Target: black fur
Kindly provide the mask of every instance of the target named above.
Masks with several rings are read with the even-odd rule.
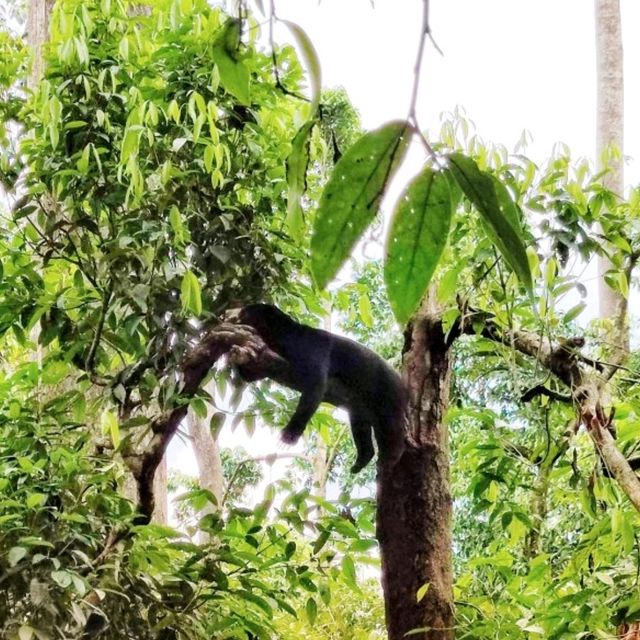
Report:
[[[374,455],[372,432],[376,435],[380,463],[392,467],[404,452],[404,414],[406,403],[406,391],[399,375],[377,354],[352,340],[300,324],[274,306],[266,304],[253,304],[242,308],[238,321],[254,328],[270,349],[288,361],[295,386],[302,393],[297,407],[282,433],[282,440],[287,443],[296,443],[322,400],[348,410],[357,457],[351,471],[356,473],[369,463]]]

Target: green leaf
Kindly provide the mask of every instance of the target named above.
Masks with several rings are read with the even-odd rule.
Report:
[[[110,436],[112,442],[115,449],[117,449],[121,441],[119,423],[115,412],[109,411],[103,411],[101,418],[102,433]]]
[[[306,607],[305,607],[307,619],[312,626],[315,622],[317,617],[317,604],[314,598],[309,597],[306,603]]]
[[[29,509],[33,509],[39,507],[43,505],[46,499],[46,495],[41,493],[28,493],[26,500],[26,505]]]
[[[121,160],[122,164],[125,164],[131,155],[138,152],[140,137],[140,127],[136,125],[137,129],[130,128],[126,128],[124,136],[121,151]]]
[[[317,554],[324,546],[330,537],[330,530],[323,530],[320,534],[314,543],[312,549],[313,554]]]
[[[82,174],[86,174],[89,166],[89,155],[91,151],[91,144],[85,146],[81,155],[76,164],[77,168]]]
[[[177,244],[183,245],[188,237],[188,232],[183,223],[180,211],[176,205],[172,205],[169,212],[169,221]]]
[[[282,19],[282,23],[286,25],[292,33],[300,50],[303,59],[309,73],[311,86],[311,116],[313,117],[317,111],[320,100],[321,90],[321,68],[319,59],[313,44],[305,31],[298,24]]]
[[[317,285],[322,289],[334,277],[350,253],[354,245],[375,216],[387,186],[405,154],[411,137],[410,125],[404,121],[393,121],[372,132],[365,134],[339,160],[323,192],[316,217],[311,245],[311,269]]]
[[[629,287],[626,275],[623,271],[617,273],[618,285],[618,289],[624,298],[628,298],[629,292]]]
[[[302,239],[304,231],[304,220],[300,200],[306,188],[306,174],[309,161],[309,150],[311,134],[315,121],[309,121],[298,130],[292,142],[292,149],[287,161],[288,205],[286,221],[289,232],[292,238],[298,242]]]
[[[524,243],[519,228],[515,227],[513,222],[514,212],[512,200],[506,189],[496,188],[496,181],[492,176],[480,170],[474,160],[460,153],[452,153],[447,156],[451,172],[467,197],[471,201],[487,224],[487,232],[523,285],[532,296],[533,286],[531,273]]]
[[[60,587],[65,588],[72,584],[72,577],[67,571],[61,570],[51,571],[51,577]]]
[[[167,111],[167,115],[173,119],[176,124],[179,124],[180,118],[180,109],[175,99],[170,102]]]
[[[200,315],[202,313],[201,290],[199,282],[195,274],[189,270],[184,274],[181,286],[181,298],[183,311],[190,311],[196,315]]]
[[[357,590],[358,588],[356,578],[356,574],[354,562],[350,555],[344,555],[341,566],[342,572],[346,582],[351,588]]]
[[[358,308],[360,317],[362,321],[367,327],[372,328],[374,323],[370,298],[366,293],[362,293],[359,297],[358,302]]]
[[[225,421],[225,414],[221,412],[214,412],[211,416],[209,423],[209,427],[211,434],[216,439]]]
[[[449,184],[449,180],[445,172],[436,172],[427,167],[411,181],[401,197],[394,213],[386,248],[385,279],[390,302],[398,321],[402,324],[407,322],[425,294],[447,242],[452,218],[452,208]]]
[[[438,301],[442,303],[445,303],[452,299],[457,289],[457,284],[459,276],[464,264],[458,263],[447,270],[442,277],[439,283],[437,295]]]
[[[426,582],[428,583],[423,584],[418,590],[416,594],[416,600],[418,603],[422,601],[429,589],[430,585],[430,583]]]
[[[216,52],[216,61],[220,74],[221,85],[231,94],[238,99],[239,103],[247,106],[250,102],[249,82],[250,78],[249,69],[241,62],[234,61],[223,49],[218,48]]]
[[[567,311],[562,320],[565,325],[569,323],[578,316],[585,310],[586,306],[585,302],[581,302],[576,305]]]

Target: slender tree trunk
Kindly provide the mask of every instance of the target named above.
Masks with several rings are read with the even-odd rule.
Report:
[[[49,22],[50,14],[56,0],[29,0],[27,18],[27,41],[33,52],[33,62],[28,82],[29,87],[33,89],[37,84],[43,74],[44,66],[42,51],[43,47],[48,40]]]
[[[549,474],[553,467],[545,464],[544,464],[537,470],[538,475],[534,484],[530,505],[530,511],[533,524],[526,537],[524,554],[526,558],[532,559],[540,553],[540,540],[543,526],[547,517],[548,505]]]
[[[323,499],[326,499],[326,487],[329,471],[329,451],[327,445],[321,436],[317,433],[316,438],[316,450],[313,459],[313,470],[312,485],[314,495]]]
[[[313,469],[312,485],[314,494],[322,499],[326,499],[326,486],[330,469],[332,463],[333,455],[326,443],[320,435],[316,433],[316,450],[312,461]],[[331,331],[331,316],[329,312],[324,320],[323,327],[326,331]],[[316,513],[320,514],[322,510],[319,507]],[[334,446],[339,446],[337,441]]]
[[[208,503],[201,512],[202,516],[209,514],[221,509],[224,497],[225,485],[221,455],[217,437],[212,434],[210,424],[213,412],[209,411],[205,418],[198,417],[195,413],[190,412],[188,421],[192,447],[197,462],[200,487],[211,492],[215,498],[217,504]],[[201,531],[197,534],[199,542],[204,543],[210,538],[206,532]],[[208,390],[213,396],[215,389],[211,384]]]
[[[623,151],[624,121],[623,54],[619,0],[595,0],[596,57],[597,71],[596,159],[599,170],[608,168],[609,172],[603,177],[604,185],[618,195],[622,197],[624,184],[622,155]],[[600,257],[598,262],[599,274],[599,318],[618,318],[623,303],[622,296],[607,285],[602,276],[613,267],[607,257]],[[625,318],[622,323],[616,346],[627,351],[629,347],[628,329]],[[609,153],[613,149],[615,153]]]
[[[154,495],[155,499],[154,508],[152,516],[152,521],[157,524],[164,525],[168,525],[168,496],[167,491],[168,477],[166,453],[161,462],[158,466],[154,477],[153,486]]]
[[[451,367],[450,349],[446,342],[439,316],[425,304],[408,329],[404,363],[410,395],[409,408],[409,437],[415,444],[407,450],[390,474],[379,475],[378,491],[377,534],[380,546],[382,563],[382,583],[385,601],[386,621],[389,640],[403,640],[408,631],[419,629],[423,631],[409,637],[419,640],[450,640],[454,637],[453,614],[451,529],[452,502],[450,491],[448,433],[443,421],[449,398]],[[424,596],[418,601],[418,593]]]
[[[191,437],[193,449],[197,462],[199,474],[199,481],[201,487],[210,491],[215,497],[219,507],[221,505],[224,493],[224,480],[222,464],[218,442],[211,434],[208,417],[203,419],[191,413],[189,419],[189,432]],[[210,513],[213,509],[213,505],[206,511]]]

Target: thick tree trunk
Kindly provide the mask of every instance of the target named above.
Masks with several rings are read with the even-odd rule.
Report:
[[[603,184],[621,197],[623,193],[623,166],[622,162],[624,126],[623,55],[620,12],[619,0],[595,0],[596,55],[597,73],[596,159],[599,170],[608,168],[609,172],[603,177]],[[623,302],[622,296],[608,286],[602,277],[612,266],[607,257],[600,257],[598,265],[601,276],[599,280],[599,314],[601,318],[617,318]],[[616,346],[628,350],[628,331],[626,325],[618,338],[622,343]],[[618,150],[620,156],[613,156],[606,151],[612,147]]]
[[[448,434],[443,421],[449,398],[451,367],[450,348],[446,343],[439,317],[425,306],[416,316],[408,331],[404,362],[410,395],[409,408],[409,437],[413,442],[391,473],[378,476],[378,491],[377,534],[380,546],[382,563],[382,580],[389,640],[401,640],[410,630],[422,629],[420,633],[410,636],[419,640],[449,640],[454,637],[453,616],[451,529],[452,502],[450,492]],[[418,593],[424,596],[418,601]]]

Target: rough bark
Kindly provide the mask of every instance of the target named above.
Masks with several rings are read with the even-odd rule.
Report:
[[[624,128],[623,53],[619,0],[595,0],[596,55],[597,79],[596,159],[599,170],[608,169],[602,180],[604,186],[621,196],[623,192],[623,166],[622,161]],[[599,318],[620,318],[620,308],[624,300],[623,296],[608,286],[602,276],[613,267],[607,257],[599,257],[598,266],[601,276],[598,281],[599,287]],[[625,312],[624,316],[623,330],[618,338],[620,348],[629,349],[629,339]],[[606,152],[614,147],[620,155],[614,155]]]
[[[452,576],[451,525],[452,502],[450,491],[448,433],[443,421],[449,398],[451,367],[450,347],[446,342],[439,317],[432,310],[424,309],[417,314],[408,330],[404,361],[410,396],[408,414],[408,449],[390,474],[379,475],[378,488],[377,533],[380,546],[382,565],[382,580],[385,602],[386,621],[389,640],[399,640],[412,630],[422,630],[410,637],[422,640],[448,640],[454,638]],[[424,585],[428,585],[426,593],[419,602],[416,595]]]

